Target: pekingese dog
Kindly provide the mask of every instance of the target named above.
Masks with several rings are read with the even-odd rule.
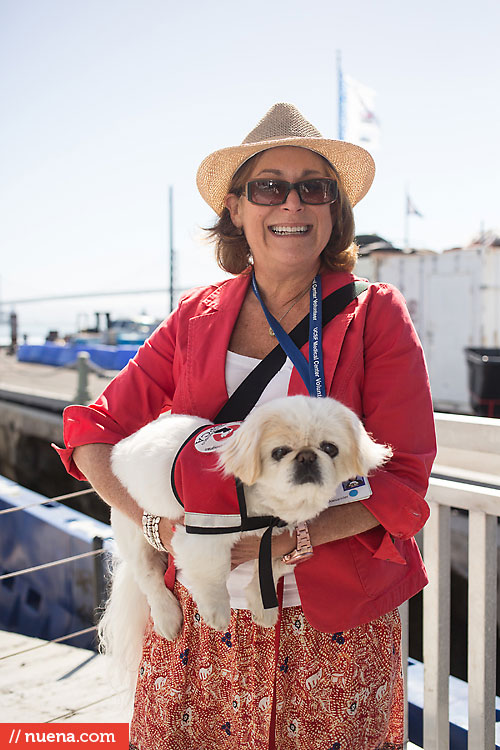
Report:
[[[256,408],[228,438],[221,440],[217,448],[219,470],[240,479],[244,486],[248,516],[268,515],[281,518],[291,530],[299,522],[310,520],[326,509],[338,486],[352,477],[365,475],[385,463],[393,453],[389,447],[374,442],[354,412],[332,398],[318,399],[303,396],[279,398]],[[111,594],[100,627],[101,640],[108,651],[129,647],[129,661],[137,662],[132,653],[139,646],[130,644],[131,620],[136,622],[138,631],[143,629],[150,610],[156,632],[170,640],[176,639],[182,624],[182,614],[176,598],[165,585],[166,555],[155,550],[145,539],[141,529],[120,511],[113,509],[111,515],[112,526],[121,559],[114,571]],[[179,448],[196,429],[207,425],[207,421],[197,417],[181,415],[164,415],[115,445],[112,452],[112,470],[143,510],[175,521],[183,518],[184,510],[172,491],[170,471]],[[203,620],[217,630],[227,629],[230,621],[230,605],[226,582],[230,569],[231,549],[241,536],[241,531],[217,534],[186,533],[185,525],[177,524],[172,541],[176,566],[183,574]],[[277,608],[263,609],[256,564],[255,574],[246,590],[248,606],[256,623],[269,627],[276,622]],[[277,557],[271,564],[275,583],[289,568]],[[263,534],[263,529],[243,533]]]

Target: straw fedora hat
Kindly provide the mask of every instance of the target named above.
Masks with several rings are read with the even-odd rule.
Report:
[[[228,192],[233,175],[242,164],[255,154],[274,147],[285,146],[294,146],[306,148],[318,153],[327,159],[336,170],[349,199],[353,206],[365,196],[373,182],[375,167],[372,157],[366,150],[356,145],[343,141],[325,139],[317,129],[303,117],[294,105],[287,103],[276,103],[266,114],[255,127],[238,146],[224,148],[214,152],[204,159],[199,168],[197,175],[197,186],[204,199],[219,216],[224,208],[224,200]]]

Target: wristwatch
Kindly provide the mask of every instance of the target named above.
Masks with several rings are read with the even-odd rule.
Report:
[[[306,522],[302,522],[297,525],[296,528],[297,541],[296,548],[289,553],[282,556],[282,562],[289,565],[294,565],[312,557],[313,553],[308,527]]]

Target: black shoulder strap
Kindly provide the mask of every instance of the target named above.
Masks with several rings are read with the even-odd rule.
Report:
[[[253,369],[236,390],[219,412],[214,419],[214,423],[222,423],[244,419],[255,405],[267,385],[285,363],[286,354],[278,343],[275,348]],[[322,303],[322,313],[323,327],[345,308],[352,301],[369,287],[368,283],[360,281],[354,281],[340,288],[326,297]],[[289,334],[292,340],[299,349],[308,341],[309,331],[309,313],[297,325]]]

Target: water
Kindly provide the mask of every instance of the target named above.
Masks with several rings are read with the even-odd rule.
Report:
[[[35,344],[44,342],[49,331],[57,330],[61,338],[68,334],[72,334],[84,327],[95,327],[95,311],[111,313],[112,319],[133,317],[144,313],[158,319],[164,319],[169,313],[170,297],[165,291],[146,294],[136,294],[44,302],[19,304],[15,307],[18,323],[18,342],[23,343],[23,335],[27,336],[28,343]],[[4,307],[3,314],[0,318],[0,345],[10,344],[10,330],[9,317],[11,310]],[[101,316],[101,329],[105,324],[105,319]],[[179,293],[174,300],[174,305],[177,300]]]

